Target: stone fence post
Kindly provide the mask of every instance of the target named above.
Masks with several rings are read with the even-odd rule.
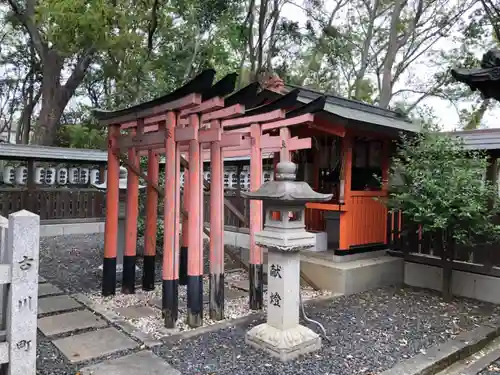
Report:
[[[39,249],[40,227],[39,215],[23,210],[18,212],[10,214],[6,224],[5,218],[0,217],[0,248],[1,252],[0,277],[0,285],[9,284],[8,293],[2,295],[2,311],[6,313],[2,319],[6,324],[6,342],[0,343],[0,363],[8,365],[8,375],[36,375],[36,349],[37,327],[38,290]],[[7,223],[7,230],[4,229]]]

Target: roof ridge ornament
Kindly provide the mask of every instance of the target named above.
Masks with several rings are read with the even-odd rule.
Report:
[[[279,75],[272,71],[264,68],[259,72],[257,74],[257,80],[260,85],[262,90],[267,90],[275,92],[281,94],[285,88],[285,84],[284,80],[279,77]]]

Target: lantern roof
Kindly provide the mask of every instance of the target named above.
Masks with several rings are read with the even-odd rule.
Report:
[[[266,182],[257,190],[253,192],[240,192],[244,198],[255,200],[295,203],[320,202],[332,200],[332,194],[323,194],[315,192],[306,182],[300,181],[295,181],[296,175],[296,164],[288,161],[278,163],[276,170],[275,180]]]

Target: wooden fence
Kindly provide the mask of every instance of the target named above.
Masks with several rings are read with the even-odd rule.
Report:
[[[249,221],[249,201],[240,196],[233,192],[225,192],[225,198],[231,202],[244,216]],[[227,230],[238,230],[242,228],[248,228],[248,226],[243,222],[232,212],[224,205],[224,224]],[[204,208],[203,210],[204,220],[205,224],[210,222],[210,194],[205,192],[204,197]]]
[[[316,231],[325,231],[325,222],[324,215],[325,211],[316,209],[305,209],[305,215],[306,229]],[[225,229],[231,231],[248,230],[248,226],[243,222],[232,212],[226,207],[224,207],[224,219]],[[245,216],[248,222],[249,219],[249,200],[240,196],[235,192],[226,190],[225,197],[227,199]],[[205,192],[204,201],[204,219],[205,223],[210,223],[210,194]],[[264,203],[263,211],[263,215],[265,215],[265,205]]]
[[[36,356],[38,293],[39,248],[40,220],[39,216],[24,210],[9,215],[8,219],[0,215],[0,282],[3,286],[1,297],[2,329],[5,329],[5,337],[0,344],[0,363],[7,368],[5,373],[13,375],[36,375]]]
[[[440,267],[442,267],[447,258],[451,261],[452,269],[467,272],[492,276],[500,277],[500,251],[497,250],[500,244],[494,243],[483,243],[478,239],[477,244],[473,246],[468,246],[450,243],[445,235],[423,231],[421,227],[413,224],[400,213],[389,213],[387,226],[388,230],[387,235],[387,242],[393,256],[403,256],[407,261]],[[445,253],[446,249],[450,249],[451,253]],[[500,222],[500,216],[494,219]]]
[[[2,187],[0,190],[0,215],[7,216],[11,213],[24,209],[35,213],[39,215],[41,220],[68,219],[104,218],[105,214],[105,192],[99,190],[94,188],[84,187],[79,188],[75,187],[71,188],[37,187],[33,189],[14,187]]]

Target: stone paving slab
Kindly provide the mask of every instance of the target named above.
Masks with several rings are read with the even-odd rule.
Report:
[[[241,280],[233,281],[229,282],[229,285],[234,288],[235,288],[248,292],[249,290],[249,280],[247,279],[243,279],[245,280]],[[265,282],[263,287],[265,291],[266,289],[267,291],[267,285]]]
[[[48,295],[61,294],[63,293],[63,291],[57,287],[52,284],[48,283],[44,283],[39,285],[38,290],[38,297],[43,297]]]
[[[131,319],[137,319],[143,317],[147,317],[152,316],[156,313],[155,312],[152,308],[145,306],[139,305],[135,305],[137,306],[132,306],[124,307],[116,309],[116,312],[120,315],[126,318]]]
[[[153,298],[149,300],[148,303],[150,306],[155,307],[159,309],[162,309],[162,299],[160,298]]]
[[[234,288],[240,289],[240,290],[248,292],[249,290],[249,280],[237,280],[239,281],[234,281],[229,284]]]
[[[120,351],[134,348],[138,346],[137,343],[114,328],[107,328],[68,337],[53,341],[54,345],[73,363],[84,361],[103,356]]]
[[[62,295],[60,296],[55,296],[43,298],[39,299],[38,304],[38,315],[43,314],[50,313],[61,312],[77,308],[82,307],[78,302],[66,295]]]
[[[225,288],[224,295],[225,298],[228,299],[233,300],[231,299],[236,299],[248,296],[248,291],[244,291],[239,289]]]
[[[85,367],[79,370],[81,375],[182,375],[179,371],[175,369],[164,361],[149,351],[144,351],[116,359],[103,362],[98,364]]]
[[[38,327],[41,331],[41,332],[47,336],[52,336],[83,329],[94,328],[99,328],[107,326],[107,323],[103,320],[99,318],[91,312],[87,310],[78,311],[61,314],[38,319]]]

